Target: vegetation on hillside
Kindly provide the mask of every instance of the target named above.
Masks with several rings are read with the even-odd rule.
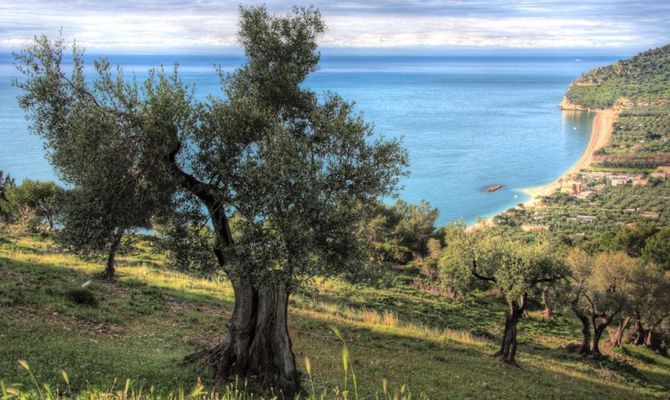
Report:
[[[566,95],[567,99],[574,103],[590,108],[608,108],[613,106],[617,101],[628,100],[641,104],[657,103],[666,104],[670,98],[670,44],[662,47],[649,50],[639,54],[627,60],[620,61],[611,65],[594,69],[584,74],[571,85]]]
[[[616,399],[663,397],[670,388],[670,360],[640,346],[626,345],[618,349],[603,348],[608,359],[593,361],[568,350],[581,341],[580,323],[558,305],[552,318],[546,320],[537,301],[529,301],[528,317],[520,318],[517,361],[522,369],[499,363],[491,355],[498,349],[503,330],[505,301],[490,291],[473,289],[455,300],[416,289],[411,283],[419,270],[409,267],[395,267],[395,273],[406,278],[390,286],[377,288],[339,280],[316,280],[292,297],[290,326],[299,369],[303,372],[307,390],[311,392],[305,359],[309,358],[317,397],[325,390],[327,399],[334,398],[334,388],[344,389],[341,342],[330,328],[337,327],[346,341],[351,365],[356,375],[360,398],[383,398],[384,379],[390,393],[398,393],[405,384],[417,399],[422,392],[432,399],[451,398],[575,398],[598,397]],[[7,387],[20,383],[24,392],[34,388],[30,375],[18,365],[18,360],[28,361],[37,381],[70,396],[124,392],[126,379],[132,379],[130,387],[158,397],[183,390],[188,396],[200,379],[207,392],[225,392],[225,388],[212,388],[210,373],[179,362],[184,355],[216,343],[221,339],[218,327],[228,319],[233,308],[232,288],[228,281],[197,278],[163,269],[164,255],[155,245],[155,238],[134,238],[132,247],[126,247],[119,253],[116,283],[95,279],[104,257],[84,261],[56,246],[50,239],[5,230],[6,241],[0,246],[0,319],[0,376]],[[94,283],[87,288],[98,301],[97,307],[77,303],[67,294],[92,278]],[[265,393],[250,381],[238,380],[236,387],[259,394]],[[351,375],[348,377],[349,398],[353,398]],[[62,369],[69,375],[69,385],[62,380]]]
[[[565,97],[572,102],[590,108],[604,108],[616,105],[618,116],[610,142],[595,154],[593,166],[570,177],[581,186],[573,191],[562,190],[543,198],[539,207],[516,207],[495,218],[497,223],[533,230],[547,230],[564,237],[572,243],[595,249],[602,246],[599,242],[615,236],[622,226],[650,226],[657,230],[670,226],[670,112],[670,45],[650,50],[624,61],[589,71],[571,85]]]

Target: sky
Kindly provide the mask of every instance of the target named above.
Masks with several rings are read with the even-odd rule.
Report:
[[[584,0],[529,0],[507,1],[485,0],[335,0],[291,1],[267,0],[263,3],[242,1],[243,5],[265,5],[272,13],[287,13],[292,5],[313,5],[321,11],[327,28],[320,46],[335,51],[406,51],[410,50],[439,51],[473,51],[491,49],[545,49],[585,49],[595,51],[615,51],[624,54],[670,43],[670,0]],[[121,53],[201,53],[239,50],[236,39],[240,1],[208,0],[0,0],[0,51],[14,50],[25,47],[35,35],[57,36],[61,27],[66,40],[74,39],[90,52]]]

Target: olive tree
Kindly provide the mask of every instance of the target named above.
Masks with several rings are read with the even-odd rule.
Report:
[[[397,200],[392,209],[399,218],[393,230],[392,235],[399,245],[403,246],[411,250],[416,258],[424,258],[428,253],[428,241],[435,236],[435,222],[439,214],[438,208],[433,208],[427,201],[422,201],[417,204],[411,204],[401,200]]]
[[[64,190],[52,181],[45,181],[25,179],[16,189],[16,201],[18,206],[22,208],[27,208],[34,211],[38,218],[47,223],[49,230],[53,230],[56,217],[59,211],[59,207],[63,199]]]
[[[481,235],[481,231],[466,232],[466,226],[462,223],[451,223],[441,229],[444,234],[445,246],[442,250],[438,263],[438,273],[440,286],[448,293],[449,297],[461,296],[474,289],[483,286],[481,282],[471,272],[472,265],[474,246]]]
[[[632,343],[639,345],[644,344],[652,350],[661,351],[661,347],[658,340],[657,329],[670,314],[670,273],[665,272],[654,264],[639,264],[630,271],[628,284],[631,314],[629,318],[635,319],[636,332]],[[617,344],[621,344],[621,336],[619,339]]]
[[[460,276],[462,281],[471,283],[473,278],[497,287],[503,295],[507,305],[505,316],[504,330],[500,349],[494,355],[499,361],[516,365],[515,357],[517,349],[517,324],[527,307],[528,296],[534,292],[538,284],[558,281],[565,275],[566,269],[562,259],[552,244],[543,238],[518,239],[507,233],[503,236],[492,231],[477,235],[482,237],[469,237],[465,232],[458,240],[447,244],[446,252],[451,262],[446,262],[442,271],[447,272],[454,276]]]
[[[387,205],[381,202],[373,207],[369,207],[368,215],[361,225],[359,234],[364,236],[368,242],[370,247],[376,250],[374,256],[378,259],[403,264],[415,259],[421,259],[428,255],[428,241],[435,237],[435,223],[439,211],[424,200],[414,205],[398,199],[393,205]]]
[[[156,195],[164,191],[156,190],[162,182],[155,179],[157,163],[148,154],[157,154],[155,138],[145,136],[140,119],[140,102],[138,86],[134,81],[126,82],[122,70],[112,73],[109,62],[103,59],[94,62],[97,79],[89,82],[84,73],[85,65],[82,51],[73,45],[71,65],[64,65],[64,42],[62,38],[53,42],[43,36],[36,39],[33,46],[15,55],[18,69],[24,74],[24,78],[13,83],[23,91],[18,103],[26,112],[31,123],[30,129],[44,140],[49,159],[59,176],[71,189],[65,196],[60,215],[62,229],[57,238],[66,247],[82,255],[105,252],[108,257],[102,277],[113,280],[115,272],[115,257],[124,234],[129,230],[147,227],[155,206],[166,202],[166,198]]]
[[[565,300],[569,304],[570,308],[581,323],[581,328],[582,340],[577,352],[582,355],[587,355],[591,353],[591,323],[590,312],[591,310],[587,291],[591,270],[592,260],[591,256],[584,251],[575,248],[567,255],[566,259],[569,270],[567,277],[569,284],[565,293]]]
[[[353,104],[334,94],[319,95],[303,87],[306,77],[318,68],[317,41],[324,29],[320,14],[312,8],[297,8],[288,16],[273,16],[261,8],[242,8],[239,37],[246,54],[246,64],[230,74],[219,70],[225,97],[196,102],[175,71],[172,75],[158,69],[147,78],[138,97],[136,88],[118,76],[113,86],[107,85],[107,68],[98,68],[99,77],[90,88],[80,68],[75,68],[75,76],[69,79],[52,59],[53,46],[45,39],[24,60],[29,66],[46,64],[50,67],[36,70],[24,87],[35,100],[27,104],[41,111],[36,119],[52,121],[39,130],[56,156],[60,147],[72,148],[73,158],[88,169],[100,163],[82,154],[67,134],[79,120],[50,97],[38,94],[53,89],[70,108],[82,108],[118,128],[103,130],[116,142],[128,147],[119,174],[131,178],[131,190],[120,195],[122,201],[151,200],[144,209],[155,215],[168,215],[177,209],[181,198],[191,197],[201,205],[198,209],[210,222],[214,235],[212,250],[219,268],[231,279],[234,295],[234,307],[224,342],[190,356],[187,360],[199,360],[212,367],[217,383],[235,376],[258,376],[283,388],[287,392],[295,392],[301,387],[287,325],[289,296],[305,277],[338,273],[359,267],[364,258],[356,231],[364,204],[376,202],[383,196],[393,195],[407,162],[407,155],[398,142],[376,136],[371,126],[355,111]],[[112,212],[125,216],[123,211],[113,207]],[[60,167],[59,158],[53,156],[55,166]],[[230,225],[235,216],[235,229]]]
[[[614,236],[611,243],[615,250],[621,250],[626,252],[631,257],[640,257],[647,241],[655,234],[657,229],[652,225],[643,224],[634,228],[626,226],[622,227]]]
[[[583,325],[583,337],[584,341],[592,340],[590,348],[585,348],[583,342],[580,350],[581,354],[591,354],[596,358],[601,357],[600,341],[605,330],[620,317],[625,318],[627,310],[630,306],[630,273],[636,268],[637,262],[623,252],[602,253],[592,257],[582,251],[575,251],[568,259],[571,272],[569,279],[573,285],[573,298],[571,307]]]
[[[654,263],[666,271],[670,271],[670,228],[663,228],[646,241],[645,247],[642,251],[642,257],[644,261]]]
[[[5,223],[10,223],[12,220],[14,215],[17,211],[17,207],[15,199],[15,194],[16,184],[14,179],[8,174],[1,170],[0,171],[0,211]]]

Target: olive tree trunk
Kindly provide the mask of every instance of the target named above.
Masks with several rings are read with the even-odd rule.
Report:
[[[500,350],[495,353],[494,357],[500,361],[513,365],[516,365],[515,355],[517,348],[517,324],[525,309],[527,296],[525,292],[521,297],[519,304],[514,301],[509,302],[508,308],[506,312],[505,321],[505,326]]]
[[[115,260],[116,254],[120,246],[124,231],[123,229],[117,227],[117,232],[114,234],[107,258],[104,271],[102,275],[103,279],[111,281],[115,279],[115,268],[116,262]]]
[[[605,330],[606,326],[603,324],[601,324],[596,326],[594,330],[593,342],[592,347],[592,353],[594,357],[594,358],[598,358],[602,357],[602,354],[600,350],[599,345],[602,335]]]
[[[602,335],[618,313],[621,311],[617,309],[617,311],[610,315],[592,316],[592,322],[594,330],[593,340],[592,347],[591,351],[594,358],[601,358],[602,354],[600,350],[599,345]],[[599,316],[602,320],[602,322],[598,324],[597,320]]]
[[[610,343],[611,343],[613,347],[619,347],[622,345],[623,337],[626,331],[630,324],[631,318],[627,316],[620,321],[616,329],[610,339]]]
[[[234,296],[234,309],[228,327],[226,338],[223,342],[210,349],[186,356],[185,362],[201,361],[212,369],[215,384],[221,384],[239,377],[255,377],[264,383],[280,390],[289,398],[301,391],[300,378],[297,368],[287,325],[289,289],[281,278],[260,284],[253,280],[251,270],[234,272],[228,267],[225,250],[234,244],[228,218],[225,212],[226,207],[212,193],[212,188],[182,171],[174,161],[175,152],[171,155],[174,169],[181,177],[184,187],[198,197],[208,209],[216,236],[216,242],[213,250],[220,267],[225,271],[233,284]]]
[[[572,305],[573,312],[581,322],[582,327],[581,331],[582,335],[582,340],[580,345],[578,349],[578,354],[587,355],[591,353],[590,345],[591,341],[591,324],[588,316],[577,307],[576,300]]]
[[[639,317],[638,316],[636,322],[635,326],[636,331],[635,336],[632,341],[632,344],[636,345],[640,345],[644,344],[645,339],[647,332],[644,328],[641,321]]]
[[[235,377],[257,377],[263,384],[273,385],[283,391],[286,395],[291,396],[300,391],[300,377],[297,370],[287,323],[288,294],[283,284],[271,286],[258,290],[249,282],[239,281],[233,285],[235,296],[235,307],[229,324],[227,338],[224,342],[211,349],[188,356],[187,360],[203,359],[213,370],[215,384],[223,384]]]
[[[667,349],[663,347],[662,343],[656,332],[656,328],[660,325],[663,319],[660,319],[652,324],[646,333],[644,342],[645,346],[651,350],[659,353],[666,356],[668,355]]]

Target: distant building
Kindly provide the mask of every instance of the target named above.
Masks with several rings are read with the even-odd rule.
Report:
[[[611,175],[606,178],[610,186],[618,186],[627,184],[631,179],[630,176],[626,175]]]
[[[648,183],[648,179],[644,175],[636,174],[637,175],[629,174],[614,174],[612,175],[608,175],[606,178],[607,183],[612,186],[616,186],[628,184],[637,185],[645,185]]]
[[[577,180],[569,179],[571,180],[562,181],[560,189],[561,192],[570,194],[574,195],[579,194],[582,190],[586,188],[586,183]]]
[[[645,211],[647,212],[642,212],[640,215],[643,217],[651,219],[658,219],[660,218],[660,214],[659,212],[649,211]]]
[[[648,183],[648,179],[642,176],[636,176],[632,178],[631,183],[635,186],[643,186],[647,184]]]
[[[544,225],[525,224],[521,226],[521,230],[528,232],[539,232],[543,230],[548,230],[548,227]]]
[[[594,193],[594,191],[592,190],[584,190],[582,191],[576,195],[578,198],[585,199],[589,197],[590,195]]]
[[[658,166],[655,171],[650,174],[651,177],[658,178],[662,178],[662,179],[670,177],[670,166]]]
[[[585,215],[577,215],[576,218],[577,221],[583,223],[591,223],[597,220],[597,216]]]

